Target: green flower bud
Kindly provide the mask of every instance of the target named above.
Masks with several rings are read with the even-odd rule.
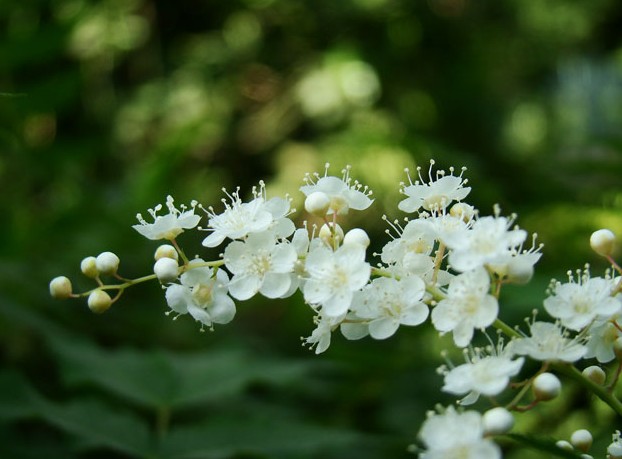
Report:
[[[89,295],[88,300],[88,306],[91,311],[95,313],[100,314],[104,312],[109,309],[112,303],[111,298],[108,293],[103,290],[99,289],[94,291]]]

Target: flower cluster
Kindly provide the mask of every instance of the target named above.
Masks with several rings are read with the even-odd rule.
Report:
[[[239,189],[224,195],[221,211],[195,203],[177,208],[169,195],[166,201],[167,214],[161,215],[162,204],[148,211],[153,221],[149,224],[140,214],[133,228],[148,239],[166,241],[156,249],[153,274],[130,280],[119,276],[119,257],[109,251],[83,260],[80,271],[97,282],[96,288],[82,294],[73,293],[70,279],[61,275],[50,283],[50,293],[57,298],[88,296],[88,305],[94,312],[105,312],[129,286],[156,278],[164,287],[166,303],[175,317],[188,314],[204,329],[231,322],[236,314],[236,303],[260,295],[272,299],[290,297],[298,292],[310,309],[315,327],[303,342],[318,353],[326,352],[336,331],[349,340],[390,338],[401,328],[429,324],[441,335],[450,334],[455,346],[463,351],[465,362],[456,366],[450,361],[438,370],[444,381],[440,390],[458,397],[459,408],[449,407],[430,415],[418,435],[425,449],[421,458],[451,457],[500,458],[501,450],[492,438],[513,428],[513,412],[528,411],[560,394],[561,384],[557,374],[565,372],[598,396],[622,417],[622,405],[611,393],[621,373],[619,369],[604,388],[606,376],[600,366],[587,367],[583,373],[570,371],[566,365],[594,358],[601,364],[617,359],[622,363],[622,327],[618,321],[622,312],[622,269],[611,259],[615,238],[609,230],[596,231],[589,242],[597,253],[611,261],[615,270],[594,278],[588,267],[569,276],[566,283],[553,280],[542,306],[554,321],[527,319],[528,333],[508,326],[500,318],[500,292],[506,283],[524,284],[530,280],[542,252],[535,235],[526,249],[527,232],[515,225],[516,215],[503,216],[498,206],[486,217],[465,201],[470,191],[464,171],[435,169],[433,160],[426,176],[419,167],[415,180],[406,169],[408,182],[400,184],[403,197],[397,208],[408,215],[392,220],[385,216],[389,238],[378,253],[369,254],[370,238],[362,228],[347,228],[347,218],[351,211],[364,211],[373,204],[371,190],[352,178],[349,166],[338,176],[329,175],[328,163],[323,173],[306,174],[300,190],[305,196],[304,209],[322,224],[303,223],[297,229],[289,196],[268,198],[264,182],[253,188],[250,199],[245,200]],[[221,253],[216,260],[206,261],[202,255],[190,260],[178,244],[177,237],[185,231],[195,229],[208,233],[201,244],[207,248],[219,248]],[[463,409],[486,396],[496,407],[483,414]],[[588,452],[583,432],[567,445]],[[541,364],[533,375],[523,375],[526,358]],[[619,433],[608,450],[611,457],[619,457]],[[493,328],[507,336],[494,343],[487,331]],[[504,404],[498,400],[518,388],[518,392]],[[477,348],[476,340],[487,339],[490,345]],[[103,278],[112,277],[120,283],[105,284]],[[112,299],[108,291],[118,292]]]

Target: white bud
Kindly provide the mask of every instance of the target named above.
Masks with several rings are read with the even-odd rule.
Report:
[[[178,253],[174,246],[167,244],[163,244],[158,247],[154,255],[154,259],[157,261],[163,258],[169,258],[174,260],[178,260]]]
[[[585,453],[589,450],[593,442],[593,438],[591,434],[588,430],[584,429],[580,429],[573,432],[570,439],[571,444],[576,448]]]
[[[168,283],[172,282],[176,280],[178,275],[178,268],[179,268],[177,260],[170,258],[165,257],[158,259],[154,265],[154,272],[161,283]]]
[[[336,239],[338,245],[340,241],[343,241],[344,235],[343,230],[339,224],[333,224],[331,221],[330,226],[328,224],[324,224],[320,229],[318,234],[319,238],[329,245],[333,247],[333,243]]]
[[[508,410],[502,407],[495,407],[485,412],[482,419],[484,430],[487,435],[495,435],[504,434],[510,431],[514,424],[514,417]]]
[[[97,256],[96,261],[96,268],[100,273],[109,275],[113,275],[117,272],[119,265],[120,261],[119,257],[115,254],[111,252],[103,252]]]
[[[86,276],[90,278],[95,278],[99,275],[99,271],[96,265],[96,257],[90,256],[83,259],[80,264],[81,272]]]
[[[540,401],[547,401],[555,398],[561,393],[561,382],[554,374],[546,372],[540,374],[534,379],[532,388],[535,398]]]
[[[320,191],[316,191],[308,195],[305,201],[304,205],[306,211],[312,214],[320,217],[324,217],[327,213],[331,203],[329,196],[325,193]]]
[[[556,446],[561,449],[565,451],[574,451],[574,449],[571,443],[565,440],[560,440],[556,442]]]
[[[620,441],[621,437],[620,431],[616,429],[616,431],[613,435],[612,442],[607,449],[608,457],[611,459],[622,459],[622,442]]]
[[[355,228],[348,231],[345,235],[343,241],[344,244],[357,244],[362,246],[366,248],[370,245],[370,241],[369,237],[366,232],[362,229],[358,228]]]
[[[108,294],[108,293],[100,289],[94,291],[89,295],[87,303],[90,310],[95,313],[99,314],[104,312],[109,309],[112,303],[111,297]]]
[[[582,371],[582,375],[593,382],[598,385],[603,385],[606,379],[606,375],[604,371],[601,367],[594,365],[587,367]]]
[[[602,256],[610,256],[613,252],[616,238],[614,233],[608,229],[601,229],[596,231],[591,235],[590,240],[590,245],[593,250],[598,254]]]
[[[67,277],[63,276],[56,277],[50,282],[49,287],[50,294],[53,298],[58,299],[65,299],[69,298],[72,294],[72,286],[71,282]]]

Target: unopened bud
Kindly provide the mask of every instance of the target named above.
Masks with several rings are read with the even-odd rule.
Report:
[[[612,437],[612,443],[608,446],[607,451],[609,459],[622,459],[622,447],[621,434],[619,430],[616,430]]]
[[[593,438],[591,434],[588,430],[584,429],[580,429],[573,432],[570,439],[571,444],[576,448],[581,451],[585,453],[589,450],[593,442]]]
[[[108,294],[108,293],[100,289],[94,291],[89,295],[87,303],[90,310],[95,313],[100,314],[104,312],[109,309],[112,303],[111,297]]]
[[[96,264],[96,257],[90,256],[83,259],[80,264],[81,272],[86,276],[90,278],[95,278],[99,275],[99,271]]]
[[[502,407],[495,407],[485,412],[482,419],[485,434],[490,435],[497,435],[504,434],[510,431],[514,424],[514,417],[508,410]]]
[[[320,217],[324,217],[327,213],[331,203],[330,197],[326,193],[319,191],[309,194],[305,200],[304,206],[306,211],[312,214]]]
[[[583,376],[598,385],[603,385],[606,379],[606,375],[604,371],[601,367],[594,365],[587,367],[582,371]]]
[[[533,263],[529,260],[523,257],[518,256],[508,264],[507,273],[507,280],[515,284],[522,285],[527,284],[532,278],[534,274],[534,268]]]
[[[72,286],[71,282],[67,277],[63,276],[56,277],[50,282],[49,287],[50,294],[53,298],[58,299],[65,299],[69,298],[72,294]]]
[[[344,244],[357,244],[362,246],[366,248],[370,245],[370,241],[369,237],[366,232],[362,229],[358,228],[355,228],[348,231],[345,235],[343,241]]]
[[[540,401],[547,401],[555,398],[561,393],[561,382],[554,374],[546,372],[540,374],[534,379],[532,388],[535,398]]]
[[[167,244],[163,244],[158,247],[154,255],[154,259],[157,261],[163,258],[167,258],[175,260],[178,260],[178,253],[174,246]]]
[[[560,440],[555,443],[557,447],[565,451],[574,451],[574,449],[571,443],[565,440]]]
[[[596,231],[591,235],[590,240],[590,245],[593,250],[598,254],[602,256],[610,256],[613,252],[616,238],[614,233],[608,229],[601,229]]]
[[[177,279],[179,266],[177,261],[171,258],[164,257],[157,260],[154,266],[154,272],[161,283],[169,283],[174,281]]]
[[[336,240],[338,245],[344,238],[344,234],[343,230],[339,224],[333,224],[331,221],[330,226],[328,224],[324,224],[320,229],[318,234],[320,239],[322,239],[324,242],[332,247]]]
[[[103,252],[97,256],[96,261],[96,268],[100,273],[109,275],[113,275],[117,272],[119,265],[120,261],[118,256],[111,252]]]

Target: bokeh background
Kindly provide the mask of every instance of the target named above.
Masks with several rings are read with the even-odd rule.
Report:
[[[131,288],[108,313],[95,317],[82,301],[54,302],[47,293],[49,278],[67,274],[78,291],[92,287],[78,272],[81,258],[111,249],[121,257],[121,273],[130,278],[149,273],[156,244],[134,233],[135,215],[173,195],[180,202],[198,201],[218,207],[222,188],[247,190],[263,178],[271,195],[289,192],[300,209],[298,190],[305,172],[322,171],[325,161],[336,171],[351,163],[354,177],[373,188],[376,200],[372,210],[346,223],[367,228],[378,250],[386,239],[380,215],[402,218],[396,207],[404,167],[426,166],[432,157],[440,167],[467,166],[472,202],[488,214],[496,202],[546,245],[536,278],[529,286],[507,289],[502,317],[515,325],[540,304],[548,281],[589,261],[598,275],[607,266],[588,250],[588,234],[603,226],[622,232],[622,7],[617,0],[570,2],[562,0],[44,0],[3,0],[0,6],[0,455],[4,458],[407,458],[426,411],[451,400],[440,393],[440,350],[449,345],[427,327],[404,329],[386,342],[347,342],[337,334],[330,349],[320,357],[301,347],[300,338],[312,331],[311,312],[299,298],[282,301],[255,300],[239,303],[235,322],[203,334],[187,316],[171,321],[160,288],[154,284]],[[618,422],[569,385],[565,400],[523,418],[516,431],[534,430],[565,439],[574,428],[592,426],[600,456]],[[200,245],[201,235],[184,234],[179,241],[189,253],[210,256]],[[522,457],[526,450],[507,440],[507,457]]]

